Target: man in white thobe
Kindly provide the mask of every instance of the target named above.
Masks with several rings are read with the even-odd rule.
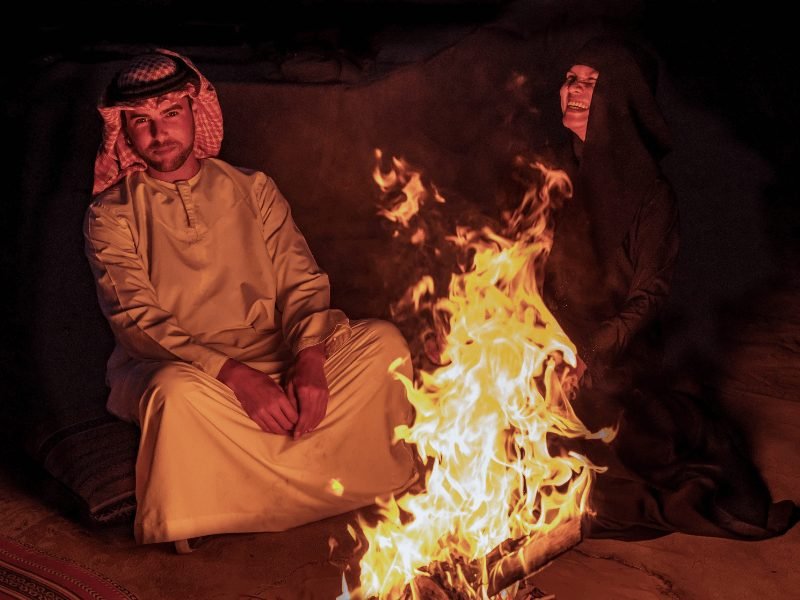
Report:
[[[390,372],[390,365],[410,377],[407,344],[393,325],[377,320],[350,322],[341,311],[329,308],[329,280],[317,265],[273,180],[263,173],[236,168],[216,158],[222,139],[222,117],[214,88],[188,59],[167,50],[135,58],[115,76],[98,108],[104,120],[103,143],[96,158],[94,196],[85,221],[86,250],[96,281],[100,305],[114,332],[116,347],[108,363],[109,411],[142,428],[136,468],[136,539],[141,543],[177,541],[176,547],[186,548],[185,539],[225,532],[279,531],[370,504],[379,496],[404,490],[416,476],[410,449],[393,441],[394,428],[412,418],[404,387]]]

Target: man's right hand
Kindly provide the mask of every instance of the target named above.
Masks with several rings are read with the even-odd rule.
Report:
[[[280,386],[273,381],[269,376],[240,362],[233,359],[228,359],[219,372],[217,379],[229,387],[233,392],[247,414],[266,432],[277,434],[290,435],[298,419],[297,408],[293,406]]]

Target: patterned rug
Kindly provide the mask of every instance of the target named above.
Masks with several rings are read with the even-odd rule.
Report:
[[[0,599],[37,600],[136,600],[135,596],[116,583],[103,576],[73,562],[45,554],[33,547],[10,538],[0,535]]]

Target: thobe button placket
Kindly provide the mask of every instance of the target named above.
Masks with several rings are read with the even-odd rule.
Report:
[[[191,185],[186,181],[181,181],[176,184],[178,192],[180,196],[186,212],[189,227],[193,233],[194,241],[198,241],[200,237],[200,232],[198,226],[198,221],[194,203],[192,198]]]

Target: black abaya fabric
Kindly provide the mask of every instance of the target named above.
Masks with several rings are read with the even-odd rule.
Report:
[[[699,535],[759,539],[783,533],[797,520],[797,510],[792,502],[773,504],[769,492],[738,435],[717,410],[711,394],[678,389],[660,373],[662,337],[659,315],[667,296],[678,249],[678,213],[673,191],[657,165],[669,146],[669,133],[653,96],[657,66],[642,53],[616,40],[602,39],[590,41],[570,63],[594,67],[599,73],[592,100],[585,143],[574,136],[560,160],[574,181],[574,195],[557,214],[553,248],[547,265],[543,293],[548,305],[590,368],[574,407],[581,418],[593,428],[619,423],[618,437],[610,445],[587,441],[582,449],[596,464],[609,467],[598,476],[590,503],[596,514],[585,522],[590,536],[635,539],[654,537],[677,531]]]

